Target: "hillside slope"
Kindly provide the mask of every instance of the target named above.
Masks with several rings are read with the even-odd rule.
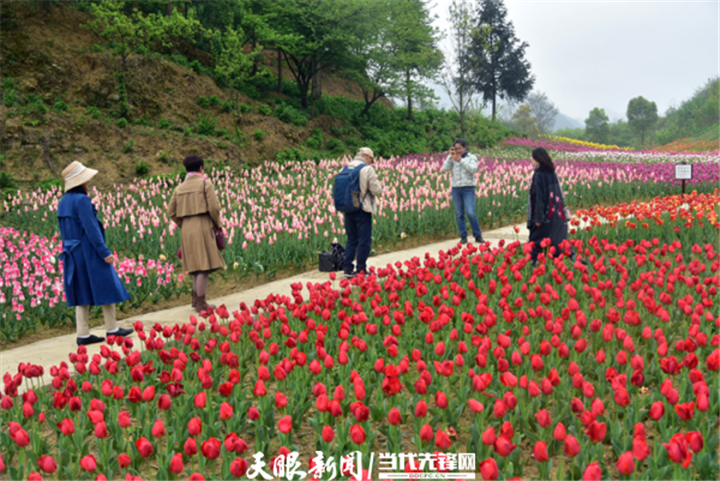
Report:
[[[3,104],[0,116],[1,169],[18,180],[28,184],[51,178],[74,159],[103,172],[97,181],[102,185],[131,181],[138,173],[163,174],[177,169],[179,161],[188,153],[195,152],[216,162],[225,162],[234,167],[275,159],[278,152],[302,146],[318,128],[329,139],[332,129],[343,129],[343,120],[320,114],[303,125],[284,122],[272,115],[268,107],[282,102],[285,96],[273,93],[260,101],[219,89],[212,78],[158,55],[131,55],[127,86],[133,121],[125,126],[114,117],[120,98],[116,89],[115,74],[119,69],[117,57],[103,47],[104,40],[85,27],[91,15],[61,4],[46,9],[39,4],[3,1],[0,52]],[[352,82],[330,75],[323,79],[324,94],[355,99],[362,98],[360,89]],[[167,54],[179,54],[206,65],[213,61],[209,55],[182,44],[167,50]],[[239,119],[224,109],[233,99],[241,103],[244,110]],[[275,74],[275,59],[269,54],[265,56],[268,68]],[[348,152],[346,145],[335,143],[336,153]],[[244,140],[238,145],[235,129],[236,124]],[[211,99],[202,106],[197,100],[201,97]]]

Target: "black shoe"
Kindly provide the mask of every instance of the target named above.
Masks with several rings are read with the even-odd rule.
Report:
[[[479,244],[484,244],[485,242],[485,240],[481,237],[475,237],[475,242]]]
[[[118,328],[118,330],[114,332],[106,332],[106,336],[126,337],[135,332],[131,329]]]
[[[77,345],[87,345],[104,342],[106,338],[97,336],[91,334],[89,337],[82,338],[78,337],[77,340]]]
[[[344,277],[347,279],[351,279],[355,277],[356,277],[356,273],[352,272],[349,272],[345,271],[344,273]]]
[[[462,244],[467,244],[468,241],[466,236],[462,236],[464,237],[461,237],[460,242]]]

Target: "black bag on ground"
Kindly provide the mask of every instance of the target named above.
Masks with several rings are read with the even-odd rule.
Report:
[[[344,258],[345,251],[344,246],[333,242],[330,252],[326,251],[319,253],[319,270],[322,272],[333,272],[343,270]]]
[[[325,251],[319,254],[319,272],[335,272],[335,267],[334,262],[332,256],[330,252]]]

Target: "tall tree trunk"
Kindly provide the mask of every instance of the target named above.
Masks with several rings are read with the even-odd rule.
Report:
[[[308,107],[308,99],[309,81],[305,82],[298,81],[298,85],[300,92],[301,107],[306,111]]]
[[[411,91],[410,84],[410,71],[408,68],[406,71],[406,89],[407,99],[408,111],[408,115],[407,119],[411,121],[413,120],[412,101]]]
[[[278,65],[278,93],[282,93],[282,58],[281,51],[282,50],[278,49]]]
[[[311,115],[314,119],[316,111],[316,103],[319,103],[321,101],[322,93],[322,76],[320,66],[314,58],[313,61],[313,69],[314,71],[312,79],[312,113]]]
[[[174,6],[172,2],[168,2],[166,6],[165,14],[167,17],[171,16],[174,9]]]
[[[496,94],[497,93],[493,92],[492,109],[492,122],[494,122],[496,118]]]

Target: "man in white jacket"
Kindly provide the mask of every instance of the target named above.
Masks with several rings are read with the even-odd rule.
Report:
[[[367,147],[362,147],[358,152],[352,162],[347,165],[348,169],[354,169],[366,165],[360,172],[359,176],[360,198],[354,198],[355,207],[361,207],[360,211],[344,214],[345,228],[348,239],[345,252],[344,269],[344,278],[353,278],[359,273],[366,273],[367,268],[366,262],[371,250],[373,214],[377,214],[376,198],[383,193],[383,186],[378,180],[376,171],[372,166],[374,159],[373,151]],[[353,263],[357,253],[357,269],[353,271]]]
[[[475,175],[478,171],[478,161],[476,156],[468,152],[467,148],[468,144],[464,139],[460,138],[455,141],[448,157],[442,166],[442,170],[452,172],[452,193],[456,214],[456,219],[460,234],[462,244],[467,243],[467,229],[465,223],[465,216],[467,215],[476,242],[480,244],[484,242],[475,209]]]

